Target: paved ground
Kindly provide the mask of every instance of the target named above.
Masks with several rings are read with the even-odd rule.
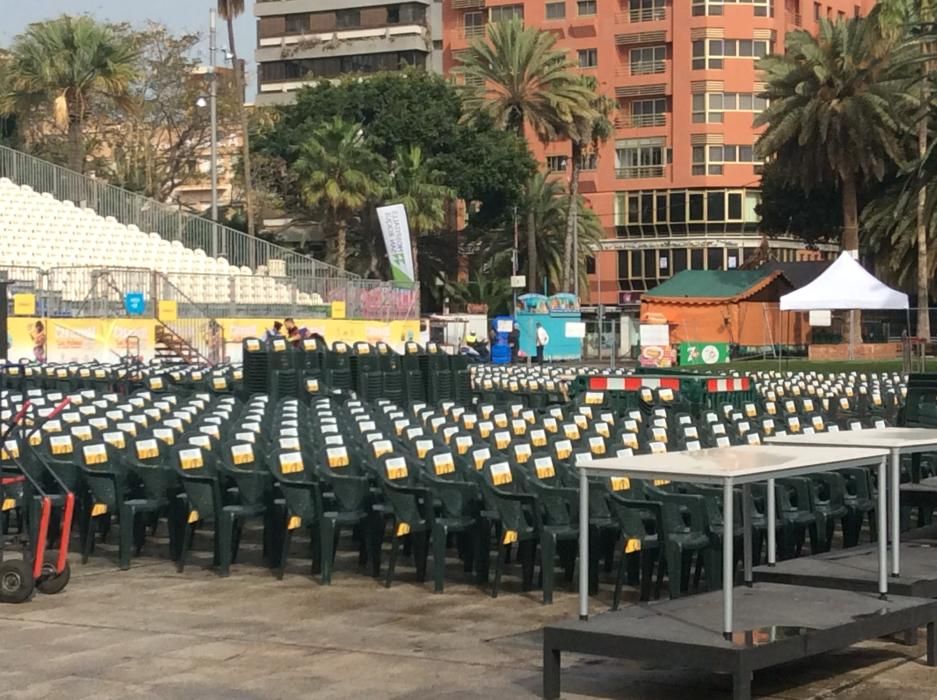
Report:
[[[27,604],[0,606],[0,637],[3,641],[0,669],[0,698],[178,698],[188,700],[255,698],[535,698],[540,688],[540,629],[544,623],[575,614],[576,596],[563,591],[553,606],[541,606],[536,593],[521,594],[516,578],[507,577],[505,592],[494,601],[479,589],[462,583],[454,561],[446,593],[433,596],[428,584],[418,585],[406,560],[399,569],[399,581],[389,590],[357,571],[356,559],[345,545],[332,586],[324,588],[310,578],[300,542],[285,580],[277,581],[258,564],[256,548],[249,545],[245,563],[236,564],[229,579],[219,579],[200,556],[180,575],[165,558],[165,547],[154,543],[127,573],[116,570],[113,549],[103,545],[83,567],[73,555],[74,576],[66,591],[57,596],[38,596]],[[756,674],[755,691],[759,697],[789,700],[832,698],[847,700],[931,700],[937,696],[937,671],[921,664],[923,649],[882,642],[869,643],[799,665]],[[644,700],[705,700],[731,697],[729,679],[671,670],[664,659],[652,667],[609,660],[564,656],[563,697]],[[608,585],[594,603],[598,612],[608,605]],[[195,545],[202,555],[208,543],[200,539]]]

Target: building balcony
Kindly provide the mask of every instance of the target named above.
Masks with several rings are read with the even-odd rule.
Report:
[[[666,72],[666,61],[662,60],[651,60],[647,61],[639,61],[630,63],[626,68],[627,75],[631,76],[661,74]]]
[[[614,123],[616,129],[647,128],[654,127],[665,127],[668,123],[668,113],[662,111],[661,113],[641,114],[624,114],[615,118]]]
[[[462,28],[459,34],[461,38],[470,40],[472,39],[485,37],[486,33],[486,25],[479,25],[477,26],[466,26]]]
[[[617,13],[615,17],[616,24],[631,24],[661,21],[667,19],[667,8],[641,8],[637,9],[632,9],[628,11]]]
[[[668,32],[664,29],[652,31],[637,31],[617,33],[615,37],[615,42],[617,46],[633,46],[663,44],[669,43]]]
[[[616,178],[622,180],[645,179],[660,178],[664,177],[666,166],[662,165],[643,165],[641,166],[631,166],[620,168],[616,168]]]
[[[259,63],[289,59],[314,58],[383,52],[418,51],[428,53],[431,49],[429,29],[422,25],[403,25],[398,26],[361,30],[344,30],[332,32],[262,39],[255,53],[255,60]]]
[[[456,10],[477,9],[485,8],[485,0],[452,0],[451,5],[452,9]]]
[[[802,27],[802,17],[800,13],[790,12],[792,11],[786,11],[786,21],[789,26]]]

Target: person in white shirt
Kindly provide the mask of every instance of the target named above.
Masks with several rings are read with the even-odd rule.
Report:
[[[545,346],[549,343],[549,335],[539,322],[536,325],[536,361],[539,365],[543,363]]]

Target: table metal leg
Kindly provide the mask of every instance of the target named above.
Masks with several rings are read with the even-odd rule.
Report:
[[[886,515],[887,503],[888,458],[881,459],[878,469],[877,521],[878,525],[879,591],[881,600],[887,599],[887,519]]]
[[[900,576],[900,452],[894,448],[891,453],[891,480],[890,487],[891,529],[892,565],[891,574],[895,577]]]
[[[753,554],[752,539],[753,535],[752,528],[752,519],[751,488],[749,484],[745,484],[742,488],[743,518],[743,561],[744,579],[746,586],[751,587],[753,582],[752,565]]]
[[[768,523],[767,528],[767,561],[769,567],[773,567],[776,562],[776,511],[775,488],[775,479],[771,478],[767,480],[767,506],[766,515]]]
[[[579,614],[580,620],[588,620],[589,562],[589,485],[586,471],[580,467],[579,522]]]
[[[733,621],[733,593],[734,553],[733,549],[734,541],[733,531],[734,515],[733,485],[731,480],[727,480],[723,486],[723,577],[724,637],[728,640],[732,639]]]

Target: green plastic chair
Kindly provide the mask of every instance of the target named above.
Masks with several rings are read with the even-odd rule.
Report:
[[[398,453],[381,457],[381,470],[380,487],[383,493],[383,504],[376,507],[377,512],[391,516],[392,529],[390,555],[384,582],[385,587],[390,588],[395,573],[398,554],[406,538],[412,543],[417,580],[424,582],[429,541],[433,527],[433,498],[429,488],[418,484],[418,474],[413,474],[406,458]]]

